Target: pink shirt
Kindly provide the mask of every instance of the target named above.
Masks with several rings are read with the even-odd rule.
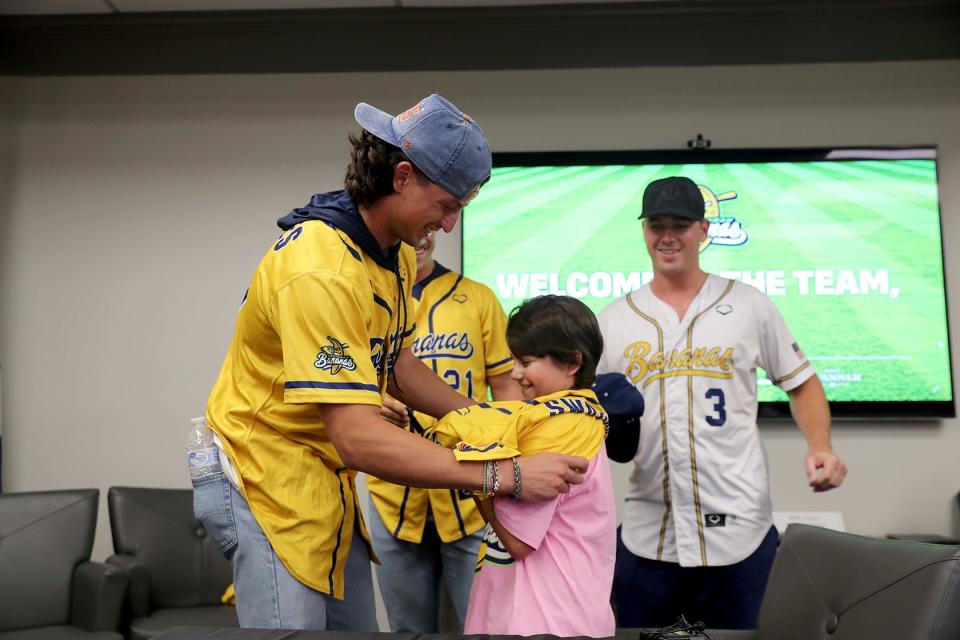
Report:
[[[475,575],[465,623],[464,634],[488,634],[580,636],[607,637],[614,635],[615,622],[610,603],[616,548],[616,516],[611,474],[605,448],[601,448],[589,465],[583,484],[572,486],[570,492],[550,501],[529,503],[503,498],[495,498],[495,512],[503,527],[535,550],[521,561],[515,561],[500,544],[491,527],[486,528],[478,571]]]

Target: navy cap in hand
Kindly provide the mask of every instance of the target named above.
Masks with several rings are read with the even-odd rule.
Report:
[[[619,462],[627,462],[635,456],[639,446],[640,419],[644,411],[644,400],[642,395],[633,384],[632,385],[622,373],[607,373],[599,375],[593,386],[593,390],[609,419],[609,429],[606,444],[607,454],[613,460]]]

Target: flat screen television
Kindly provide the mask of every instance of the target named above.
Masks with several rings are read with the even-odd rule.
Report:
[[[822,379],[835,418],[938,418],[955,416],[935,146],[906,148],[775,149],[495,153],[493,177],[463,215],[463,274],[492,287],[507,312],[527,297],[548,293],[576,296],[596,312],[653,277],[638,218],[643,188],[652,180],[673,175],[689,176],[701,187],[710,224],[709,240],[701,247],[701,265],[707,271],[749,283],[770,295]],[[789,416],[788,397],[759,371],[760,416]]]

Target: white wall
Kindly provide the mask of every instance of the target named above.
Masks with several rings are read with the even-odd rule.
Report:
[[[361,99],[395,112],[437,89],[479,119],[496,151],[678,148],[699,131],[720,147],[939,143],[946,256],[953,340],[960,342],[960,257],[950,249],[960,245],[960,61],[943,62],[514,72],[0,79],[0,349],[3,371],[3,490],[12,491],[119,485],[187,487],[183,449],[189,418],[200,413],[230,339],[235,313],[251,272],[277,231],[273,220],[320,190],[336,188],[342,177],[354,104]],[[816,497],[806,489],[802,469],[803,441],[794,427],[764,426],[777,508],[842,511],[849,530],[873,535],[896,531],[953,532],[952,499],[960,488],[960,420],[927,423],[841,424],[835,430],[835,445],[851,468],[842,490]],[[104,501],[94,556],[98,560],[111,553]],[[439,251],[442,262],[459,266],[458,243],[446,242]],[[637,247],[638,265],[647,264],[643,247]]]

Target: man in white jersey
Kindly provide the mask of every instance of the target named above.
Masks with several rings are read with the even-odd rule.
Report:
[[[763,368],[771,380],[789,394],[791,412],[807,442],[806,474],[813,491],[827,491],[843,483],[847,467],[831,449],[830,412],[820,381],[776,308],[765,294],[748,285],[709,274],[700,269],[699,251],[709,232],[702,193],[694,182],[683,176],[653,181],[644,192],[641,219],[655,277],[649,284],[610,304],[599,316],[605,349],[598,371],[624,373],[643,393],[646,404],[618,542],[614,595],[619,627],[660,627],[674,622],[680,614],[715,628],[753,628],[776,550],[766,457],[757,432],[757,367]]]

